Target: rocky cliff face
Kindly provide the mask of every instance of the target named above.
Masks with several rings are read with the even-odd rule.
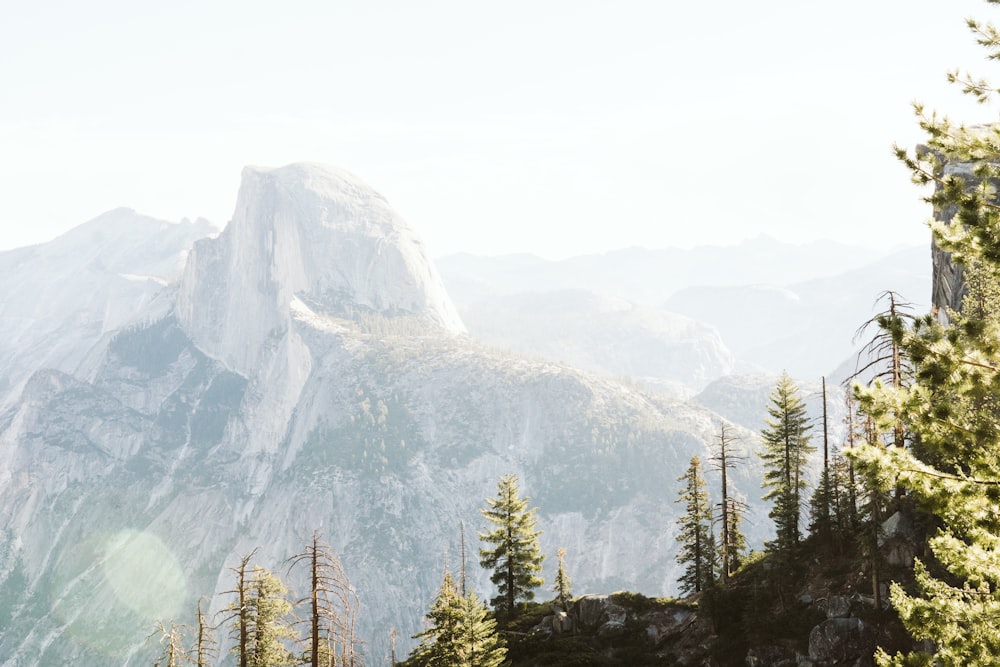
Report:
[[[156,619],[188,620],[200,595],[212,595],[213,613],[229,604],[230,570],[241,556],[259,547],[256,562],[279,571],[316,529],[335,547],[360,595],[362,628],[370,664],[385,664],[389,628],[405,638],[417,631],[447,554],[458,554],[459,522],[478,530],[479,509],[502,473],[517,472],[540,512],[544,552],[567,548],[577,589],[604,593],[626,587],[657,593],[673,589],[676,479],[694,453],[703,456],[714,432],[712,412],[559,366],[485,349],[467,337],[416,237],[377,194],[347,174],[309,164],[273,170],[247,169],[233,221],[218,238],[197,242],[177,286],[163,286],[118,329],[92,343],[78,369],[38,370],[0,413],[0,658],[2,664],[148,664],[152,645],[143,643]],[[488,575],[472,567],[474,586],[488,594]]]
[[[245,168],[233,219],[219,237],[197,243],[181,283],[176,309],[178,321],[200,348],[242,373],[251,374],[258,366],[268,340],[287,331],[293,299],[298,298],[320,311],[341,316],[372,313],[387,317],[415,316],[454,334],[464,329],[420,240],[379,194],[347,172],[311,164],[296,164],[277,169]]]
[[[217,231],[208,221],[170,223],[143,216],[128,209],[118,209],[103,215],[46,244],[0,253],[0,362],[0,412],[18,398],[25,382],[36,369],[46,367],[73,374],[85,363],[89,352],[106,336],[131,321],[138,312],[149,309],[155,296],[181,275],[188,252],[194,241]]]
[[[967,289],[963,267],[953,262],[949,253],[945,252],[932,242],[932,262],[933,266],[932,287],[932,304],[939,320],[943,322],[948,320],[947,310],[959,311]],[[943,166],[943,176],[955,175],[968,180],[973,178],[972,165],[963,163],[950,163]],[[953,206],[934,210],[935,220],[950,224],[956,212]]]

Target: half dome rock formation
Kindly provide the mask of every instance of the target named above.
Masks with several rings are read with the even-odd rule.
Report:
[[[160,256],[120,265],[85,284],[141,285],[151,292],[109,291],[101,311],[129,316],[102,319],[95,335],[79,338],[60,357],[88,362],[50,366],[47,357],[20,352],[36,364],[0,416],[0,664],[152,665],[158,646],[147,639],[158,620],[190,624],[200,596],[211,597],[204,609],[220,622],[232,602],[232,567],[248,553],[263,567],[283,568],[317,529],[341,559],[362,607],[357,630],[371,664],[385,664],[390,651],[387,628],[412,638],[440,579],[442,552],[458,553],[459,523],[474,520],[502,474],[516,473],[538,509],[543,553],[563,548],[574,555],[574,580],[581,589],[601,593],[630,587],[666,595],[677,581],[675,480],[694,454],[706,457],[717,417],[702,405],[647,392],[632,384],[488,347],[467,335],[417,237],[375,192],[344,172],[310,165],[246,170],[234,218],[220,235],[195,242],[182,274],[155,271]],[[0,285],[13,284],[14,272],[38,276],[37,294],[79,292],[79,271],[45,288],[48,245],[0,260]],[[54,340],[64,319],[23,321],[22,342],[38,331]],[[732,476],[733,488],[756,489],[760,466],[751,461]],[[492,589],[488,572],[473,567],[468,580],[485,598]],[[220,664],[230,664],[228,629],[218,631]],[[175,272],[187,244],[177,242],[168,254]],[[287,576],[290,591],[305,591],[303,575]],[[112,243],[101,257],[119,256]],[[748,441],[753,432],[735,427]]]
[[[386,317],[416,317],[446,333],[464,333],[464,327],[419,237],[376,191],[346,171],[309,163],[298,163],[275,169],[245,167],[233,219],[219,236],[196,243],[182,279],[176,309],[178,321],[201,349],[247,376],[261,360],[260,352],[288,328],[293,300],[298,298],[311,309],[342,318],[370,314]]]

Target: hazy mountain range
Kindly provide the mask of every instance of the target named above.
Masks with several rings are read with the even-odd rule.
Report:
[[[278,571],[318,528],[339,555],[362,600],[361,621],[370,664],[384,664],[391,626],[405,639],[416,631],[446,562],[455,567],[460,523],[481,530],[479,509],[503,473],[517,472],[539,512],[547,579],[552,579],[555,549],[564,546],[577,593],[631,588],[656,595],[675,591],[676,480],[693,454],[706,458],[720,419],[730,419],[745,451],[752,453],[776,366],[765,366],[766,328],[781,317],[810,322],[781,333],[789,354],[857,306],[887,287],[862,278],[861,268],[886,261],[836,246],[837,270],[816,272],[821,245],[796,254],[785,245],[758,239],[741,269],[739,247],[657,252],[634,250],[555,263],[529,258],[447,258],[435,269],[418,236],[375,191],[347,172],[306,163],[276,169],[246,168],[232,221],[221,232],[205,221],[175,225],[118,209],[47,244],[0,253],[0,659],[3,664],[148,664],[155,620],[190,620],[198,596],[210,595],[212,612],[228,605],[232,564],[257,547],[257,562]],[[756,509],[747,531],[758,546],[769,530],[759,488],[759,465],[751,454],[730,485]],[[752,296],[767,275],[807,304],[800,310]],[[843,360],[832,333],[812,344],[825,369]],[[710,320],[713,302],[692,298],[698,288],[729,314]],[[818,415],[817,384],[808,376],[803,388]],[[487,574],[472,566],[474,586],[489,594]],[[839,400],[831,398],[831,423],[837,424]],[[794,254],[786,273],[775,265]],[[722,262],[719,274],[703,263]]]
[[[876,300],[886,290],[894,290],[912,303],[915,314],[929,309],[931,285],[930,247],[909,247],[878,253],[866,248],[819,242],[798,246],[762,237],[731,246],[660,250],[634,249],[552,262],[528,255],[494,257],[450,256],[436,262],[472,336],[526,354],[563,361],[595,372],[638,378],[652,386],[683,395],[702,389],[707,382],[734,372],[772,374],[787,371],[794,377],[816,380],[840,367],[865,341],[854,341],[857,329],[877,311]]]

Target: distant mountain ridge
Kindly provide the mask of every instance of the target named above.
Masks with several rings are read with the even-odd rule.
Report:
[[[841,273],[866,266],[885,256],[886,252],[832,241],[817,241],[802,245],[787,243],[762,235],[733,245],[701,246],[689,250],[676,248],[653,249],[629,248],[553,261],[527,254],[490,257],[467,254],[456,254],[436,259],[436,263],[454,300],[468,305],[485,296],[578,289],[612,293],[643,305],[659,306],[678,291],[690,286],[725,286],[759,284],[791,284]]]
[[[911,247],[883,253],[832,243],[817,242],[801,247],[763,237],[734,246],[652,251],[636,249],[550,262],[526,255],[489,258],[454,256],[441,260],[442,274],[474,336],[527,353],[567,362],[589,361],[591,370],[647,378],[653,386],[674,387],[674,392],[695,391],[728,372],[776,374],[786,370],[796,377],[813,379],[836,370],[862,344],[853,342],[856,329],[873,315],[874,303],[881,292],[892,289],[911,302],[916,314],[929,309],[931,270],[929,247]],[[701,326],[700,336],[676,339],[676,327],[660,327],[656,349],[703,358],[717,357],[717,350],[726,350],[729,362],[702,364],[697,381],[684,381],[657,366],[658,360],[643,363],[623,363],[616,348],[633,335],[625,318],[629,309],[641,310],[661,322],[686,316]],[[553,331],[580,330],[588,317],[606,331],[618,330],[618,341],[591,336],[582,350],[579,333],[560,350],[558,338],[542,342],[538,330],[545,322]],[[612,325],[612,315],[580,308],[569,314],[581,291],[632,302],[628,309],[618,308],[622,318]],[[547,301],[545,311],[532,311],[527,304]],[[523,318],[497,318],[496,313],[506,313]]]

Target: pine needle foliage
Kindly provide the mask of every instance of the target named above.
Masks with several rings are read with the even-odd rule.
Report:
[[[566,571],[565,562],[566,551],[562,548],[557,550],[558,567],[553,589],[556,594],[556,599],[561,606],[566,609],[572,598],[572,583],[570,578]]]
[[[677,541],[682,543],[675,560],[685,568],[678,581],[681,592],[689,593],[699,593],[708,589],[714,581],[714,565],[716,561],[714,539],[711,533],[712,517],[710,501],[700,459],[694,455],[685,472],[677,481],[682,483],[681,491],[676,502],[684,505],[684,512],[677,520],[678,528]]]
[[[462,596],[450,572],[446,572],[440,589],[427,614],[428,627],[413,637],[422,640],[405,663],[405,667],[497,667],[505,661],[507,652],[504,641],[497,633],[496,622],[486,607],[472,591]]]
[[[776,538],[769,546],[776,551],[786,551],[796,546],[801,540],[800,523],[802,507],[802,493],[806,486],[804,475],[808,455],[815,451],[815,447],[809,444],[810,425],[804,401],[800,397],[798,388],[785,372],[779,379],[776,388],[769,397],[768,414],[761,436],[763,449],[760,454],[765,470],[763,485],[766,492],[762,499],[774,502],[769,517],[775,522]]]
[[[516,616],[519,602],[534,600],[534,590],[544,584],[544,580],[537,574],[541,572],[544,556],[539,545],[538,539],[542,531],[537,528],[536,508],[528,508],[530,499],[520,497],[519,482],[517,475],[509,474],[499,479],[496,497],[485,501],[488,505],[480,511],[484,517],[494,528],[478,534],[485,546],[480,549],[480,566],[492,570],[491,580],[497,587],[498,595],[490,601],[498,619],[505,623]]]
[[[929,224],[936,243],[976,277],[970,281],[970,299],[944,323],[930,316],[920,319],[902,336],[901,347],[913,364],[914,380],[910,387],[896,388],[879,384],[855,388],[862,408],[883,434],[892,432],[897,417],[913,436],[914,447],[867,445],[857,450],[856,461],[884,491],[899,486],[937,518],[941,527],[928,543],[934,559],[915,562],[916,590],[910,593],[893,584],[891,602],[913,638],[928,641],[929,651],[877,656],[880,665],[930,665],[976,667],[996,664],[1000,649],[1000,414],[996,397],[1000,395],[1000,334],[995,297],[973,283],[992,288],[1000,283],[1000,213],[996,187],[1000,180],[1000,125],[976,126],[959,125],[916,104],[918,121],[927,134],[926,148],[913,153],[897,147],[896,154],[910,170],[915,183],[936,186],[926,200],[937,209],[956,212],[950,223],[936,220]],[[966,23],[991,60],[1000,60],[1000,32],[991,24],[969,19]],[[993,100],[997,92],[988,81],[956,70],[948,77],[983,104]]]

